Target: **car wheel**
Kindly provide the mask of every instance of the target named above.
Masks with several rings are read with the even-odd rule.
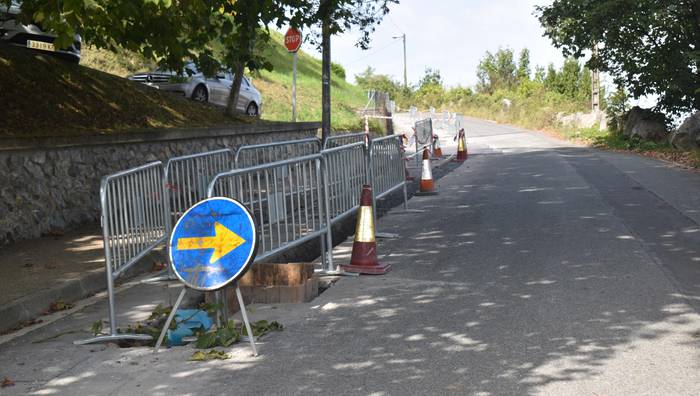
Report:
[[[203,85],[198,85],[194,90],[191,97],[192,99],[193,100],[204,103],[208,102],[208,93],[206,87]]]
[[[246,113],[249,116],[257,116],[258,114],[258,109],[257,105],[253,102],[252,102],[247,106]]]

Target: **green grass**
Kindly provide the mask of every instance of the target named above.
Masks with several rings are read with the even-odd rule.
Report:
[[[253,82],[263,95],[263,108],[262,121],[255,121],[245,117],[226,117],[222,108],[193,102],[175,94],[156,90],[122,78],[134,73],[153,69],[155,65],[137,54],[126,51],[115,53],[86,46],[83,51],[81,65],[70,64],[46,55],[0,44],[0,101],[3,105],[3,116],[0,125],[0,137],[37,136],[59,136],[119,133],[126,131],[139,131],[157,128],[183,128],[234,125],[242,122],[291,121],[292,55],[282,46],[282,34],[272,32],[272,39],[264,50],[274,67],[274,71],[253,73]],[[301,51],[299,55],[297,85],[298,121],[321,121],[321,61]],[[332,129],[337,130],[362,130],[365,124],[356,112],[366,105],[366,95],[363,90],[334,74],[332,80]],[[371,130],[379,130],[379,123],[371,122]]]
[[[260,91],[263,97],[263,120],[278,121],[291,121],[292,62],[293,56],[283,47],[283,36],[273,30],[270,42],[265,46],[264,53],[273,65],[273,70],[252,73],[253,83]],[[297,121],[321,121],[321,60],[300,51],[298,62],[297,89]],[[362,130],[364,126],[363,121],[356,113],[366,105],[366,92],[358,86],[349,83],[333,72],[331,89],[332,101],[332,128],[336,130]],[[132,74],[153,69],[154,65],[136,54],[124,50],[117,53],[87,47],[83,52],[82,65],[123,77]],[[373,123],[372,126],[378,127],[378,123]]]
[[[291,121],[292,63],[293,56],[286,51],[282,44],[283,36],[273,31],[271,42],[265,50],[265,54],[274,67],[272,71],[261,71],[253,81],[254,85],[261,91],[263,98],[263,119],[278,121]],[[319,121],[321,117],[321,60],[300,51],[298,61],[297,88],[297,108],[299,121]],[[363,121],[357,114],[357,110],[364,108],[367,100],[365,91],[357,86],[349,83],[334,73],[331,86],[332,128],[336,130],[362,130],[364,126]]]

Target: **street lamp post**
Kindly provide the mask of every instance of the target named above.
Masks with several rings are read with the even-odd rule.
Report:
[[[392,38],[395,39],[401,38],[403,41],[403,50],[404,70],[404,85],[407,89],[407,76],[406,55],[406,35],[405,33],[400,36],[396,36]]]

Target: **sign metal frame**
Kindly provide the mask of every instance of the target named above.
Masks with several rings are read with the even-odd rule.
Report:
[[[253,216],[248,208],[237,200],[225,197],[213,197],[200,201],[191,207],[182,215],[173,229],[169,241],[168,246],[170,262],[174,272],[184,286],[177,299],[175,304],[172,308],[154,348],[154,353],[158,352],[170,327],[172,321],[186,293],[188,288],[204,291],[214,291],[218,294],[229,285],[233,284],[235,287],[235,292],[239,305],[241,314],[247,333],[253,356],[258,355],[255,343],[255,338],[247,314],[244,301],[237,282],[240,277],[243,276],[253,263],[257,253],[259,239],[257,227]],[[245,263],[241,267],[236,273],[227,280],[214,287],[200,287],[196,285],[192,285],[181,277],[180,273],[176,270],[172,254],[173,241],[181,221],[186,218],[187,214],[192,210],[208,201],[221,200],[228,201],[238,206],[246,215],[252,229],[253,243]],[[218,238],[215,225],[215,237],[202,236],[201,239],[210,238]],[[226,255],[237,248],[237,246],[231,250],[212,263],[217,262]],[[217,325],[220,325],[219,317],[217,313]],[[225,319],[229,312],[224,312]],[[210,249],[207,247],[202,247],[202,249]],[[211,254],[217,254],[216,250]]]

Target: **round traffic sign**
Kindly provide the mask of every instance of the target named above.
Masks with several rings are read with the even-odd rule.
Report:
[[[258,240],[253,216],[246,207],[236,200],[220,197],[216,197],[201,201],[186,211],[178,221],[171,234],[169,245],[170,257],[173,269],[177,277],[188,286],[194,289],[207,291],[219,289],[242,276],[253,261],[256,253]]]
[[[284,39],[284,44],[288,51],[292,53],[297,52],[300,48],[302,41],[302,37],[301,32],[297,29],[292,27],[287,30]]]

